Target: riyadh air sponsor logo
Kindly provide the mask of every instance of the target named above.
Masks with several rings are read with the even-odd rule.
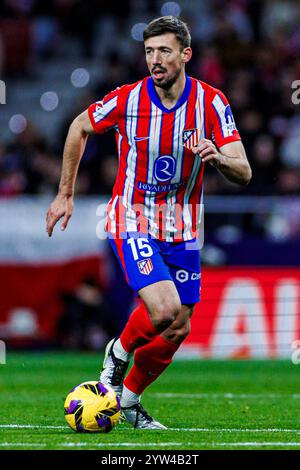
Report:
[[[153,264],[151,260],[152,259],[146,259],[148,260],[144,260],[137,262],[138,267],[141,274],[148,275],[152,272],[153,268]]]
[[[183,283],[189,280],[199,280],[201,276],[201,273],[190,273],[185,270],[181,269],[176,272],[176,280],[180,282],[181,283]]]
[[[157,181],[162,182],[166,182],[171,180],[175,174],[176,168],[176,161],[174,157],[170,155],[164,155],[157,158],[154,163],[154,175]]]
[[[149,191],[158,193],[161,192],[167,192],[176,189],[186,185],[186,181],[181,181],[183,182],[173,183],[162,185],[152,184],[140,182],[137,183],[137,188],[144,191]]]

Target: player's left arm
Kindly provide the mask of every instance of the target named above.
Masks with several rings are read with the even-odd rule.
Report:
[[[208,94],[206,104],[206,129],[208,138],[204,138],[199,141],[197,146],[193,148],[194,153],[199,155],[203,162],[208,162],[213,166],[230,181],[242,185],[246,185],[251,181],[252,173],[241,138],[237,129],[231,108],[226,96],[219,90],[212,88],[207,90]]]
[[[228,143],[222,146],[218,149],[212,141],[207,139],[201,139],[196,146],[193,147],[192,151],[202,159],[202,162],[208,162],[213,166],[230,181],[242,185],[246,185],[250,182],[252,175],[252,171],[245,152],[244,146],[240,140]]]

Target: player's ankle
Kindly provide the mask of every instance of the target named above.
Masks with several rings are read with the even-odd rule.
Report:
[[[139,395],[131,391],[124,385],[123,388],[121,399],[120,403],[123,408],[129,407],[134,405],[140,402],[141,395]]]
[[[123,347],[121,343],[120,339],[117,339],[113,346],[113,352],[116,357],[117,358],[122,360],[126,362],[128,362],[130,359],[131,354],[126,351]]]

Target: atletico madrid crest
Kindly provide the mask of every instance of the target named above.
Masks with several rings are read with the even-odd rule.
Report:
[[[188,129],[183,131],[182,134],[182,140],[184,147],[186,147],[188,149],[192,149],[199,141],[201,137],[201,133],[200,129],[194,128],[196,129]]]
[[[140,272],[141,274],[148,275],[152,272],[153,268],[153,264],[151,260],[152,259],[146,259],[148,260],[143,260],[138,262],[137,264]]]

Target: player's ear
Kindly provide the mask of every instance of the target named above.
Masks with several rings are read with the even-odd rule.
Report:
[[[192,51],[191,47],[187,47],[185,48],[184,48],[182,52],[183,62],[185,63],[189,62],[192,56]]]

